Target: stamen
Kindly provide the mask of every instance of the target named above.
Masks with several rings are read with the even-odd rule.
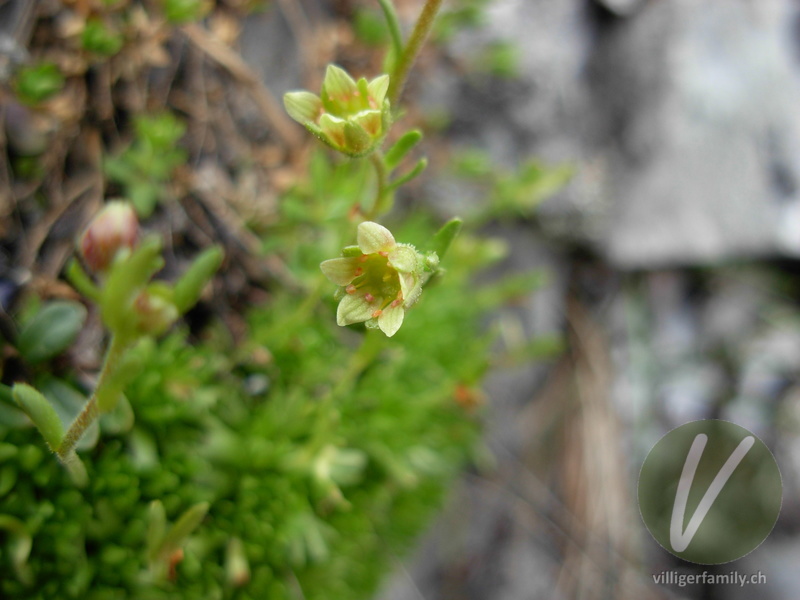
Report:
[[[372,313],[372,318],[377,318],[381,316],[383,311],[381,310],[377,310]]]
[[[357,260],[362,263],[367,261],[368,259],[368,255],[364,254],[360,255]]]
[[[401,299],[397,299],[393,301],[392,300],[391,307],[394,308],[395,308],[399,306],[402,302],[402,300]]]
[[[355,271],[355,276],[357,277],[363,274],[363,272],[364,272],[362,267],[357,267]]]
[[[365,300],[369,303],[375,302],[374,301],[375,299],[373,295],[369,293],[366,293],[364,297]]]
[[[351,295],[355,293],[356,293],[357,289],[356,285],[350,284],[345,289],[346,293]]]
[[[386,258],[388,258],[389,253],[386,251],[379,251],[378,254],[383,257]]]

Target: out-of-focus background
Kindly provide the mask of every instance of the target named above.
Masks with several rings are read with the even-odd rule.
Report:
[[[488,188],[532,158],[573,174],[566,185],[540,205],[534,215],[492,220],[485,233],[506,240],[512,250],[498,271],[506,274],[540,267],[550,275],[548,285],[504,311],[499,320],[502,340],[513,341],[549,334],[563,334],[567,350],[554,362],[493,369],[485,389],[488,404],[485,442],[492,460],[465,473],[412,555],[396,555],[395,569],[376,598],[380,600],[697,599],[795,599],[800,591],[800,505],[800,6],[785,0],[450,0],[431,44],[421,56],[405,94],[413,98],[412,119],[433,136],[427,150],[433,166],[414,191],[443,218],[480,213]],[[648,451],[669,429],[704,417],[732,420],[756,433],[773,451],[783,475],[783,506],[775,530],[757,550],[733,564],[703,567],[678,560],[661,548],[645,530],[636,501],[636,477]],[[257,13],[212,23],[214,35],[235,40],[244,62],[240,64],[223,48],[189,36],[209,57],[176,43],[166,48],[191,65],[206,59],[230,71],[237,83],[252,92],[262,82],[270,92],[233,106],[238,125],[256,113],[282,110],[269,99],[302,87],[317,88],[327,62],[336,59],[355,72],[371,75],[380,70],[380,53],[365,57],[363,44],[381,44],[379,3],[369,0],[273,0]],[[0,0],[0,77],[22,61],[31,35],[30,2]],[[664,571],[727,573],[734,569],[743,574],[764,573],[767,583],[756,586],[656,585],[652,577]],[[268,147],[258,159],[270,169],[238,184],[241,198],[262,187],[285,190],[284,156]],[[191,165],[202,177],[185,184],[212,206],[212,221],[215,196],[224,182],[213,164]],[[302,130],[276,116],[268,133],[296,146]],[[401,23],[412,23],[422,4],[417,0],[396,0]],[[196,110],[189,96],[181,109],[199,119],[227,114],[219,105]],[[142,49],[142,58],[163,69],[168,61],[156,46]],[[70,25],[57,19],[58,3],[46,2],[53,29]],[[238,280],[244,288],[257,267],[248,262]],[[189,136],[202,147],[204,129],[198,127]],[[63,264],[63,254],[43,266]],[[458,175],[442,165],[460,164]],[[104,90],[101,70],[95,90]]]
[[[787,0],[706,2],[702,0],[499,0],[485,3],[485,22],[477,29],[461,32],[442,46],[443,59],[424,67],[414,89],[429,110],[451,111],[447,132],[454,143],[485,149],[499,165],[518,163],[527,154],[576,166],[569,186],[541,206],[534,222],[500,225],[496,231],[514,243],[512,269],[526,263],[546,265],[555,283],[513,314],[530,331],[565,330],[570,348],[554,369],[528,368],[494,375],[487,390],[492,406],[487,437],[498,463],[496,472],[465,475],[449,506],[417,552],[387,586],[381,600],[429,599],[648,598],[796,598],[800,589],[798,525],[800,314],[798,305],[800,234],[800,67],[798,5]],[[737,562],[707,568],[678,560],[657,545],[643,526],[636,500],[636,481],[647,452],[664,433],[681,424],[703,418],[723,418],[747,427],[768,444],[782,469],[784,502],[777,526],[761,547]],[[740,588],[725,585],[655,586],[652,577],[664,571],[726,573],[734,569],[743,574],[764,573],[767,584]],[[476,192],[437,181],[427,189],[432,201],[455,205],[481,201]],[[500,56],[512,57],[511,73],[474,70]]]

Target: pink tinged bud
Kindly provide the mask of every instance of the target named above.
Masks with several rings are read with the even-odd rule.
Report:
[[[179,315],[176,306],[166,298],[162,296],[155,290],[151,291],[146,290],[141,292],[134,302],[134,310],[136,314],[140,331],[144,333],[155,335],[159,335],[167,330],[177,319]]]
[[[120,201],[114,201],[108,203],[95,217],[86,229],[79,241],[79,251],[88,268],[95,272],[103,272],[107,270],[120,250],[125,249],[133,249],[137,241],[139,226],[135,211],[128,203]]]

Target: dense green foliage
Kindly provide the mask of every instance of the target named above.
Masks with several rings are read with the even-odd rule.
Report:
[[[496,244],[465,234],[459,237],[444,263],[447,273],[429,286],[397,335],[390,340],[379,332],[335,326],[333,286],[323,278],[317,267],[352,231],[336,232],[330,222],[370,174],[354,162],[335,167],[321,153],[313,162],[314,177],[284,198],[281,226],[265,233],[266,248],[278,247],[302,289],[274,288],[265,304],[250,311],[248,340],[234,346],[220,325],[190,344],[182,331],[139,349],[146,368],[126,392],[136,418],[118,411],[103,417],[99,442],[83,454],[89,473],[89,487],[77,490],[61,466],[46,453],[38,432],[9,417],[0,431],[0,543],[2,548],[0,592],[4,597],[25,598],[182,598],[368,598],[393,558],[402,553],[441,500],[449,482],[474,453],[479,425],[474,412],[458,399],[478,384],[488,365],[488,337],[481,324],[485,311],[503,300],[496,287],[482,290],[471,282],[476,270],[498,256]],[[147,553],[153,500],[160,500],[170,524],[196,503],[210,502],[208,514],[186,543],[182,560]],[[398,229],[405,239],[423,244],[435,230],[430,219],[419,212]]]

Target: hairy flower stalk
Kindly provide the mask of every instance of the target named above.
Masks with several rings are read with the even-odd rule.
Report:
[[[386,134],[391,123],[390,105],[386,97],[389,86],[389,75],[382,75],[369,82],[364,78],[355,81],[347,72],[335,65],[328,65],[319,96],[307,91],[288,92],[284,97],[284,104],[289,115],[322,141],[337,150],[351,157],[365,157],[379,146]]]
[[[358,227],[357,238],[358,246],[345,248],[343,257],[324,261],[319,267],[329,280],[341,287],[338,293],[341,298],[337,310],[337,324],[343,326],[363,322],[370,328],[379,328],[389,337],[393,336],[403,323],[406,311],[418,301],[424,284],[430,276],[429,266],[438,262],[434,252],[426,256],[421,254],[411,245],[397,243],[389,230],[375,222],[363,222]]]

